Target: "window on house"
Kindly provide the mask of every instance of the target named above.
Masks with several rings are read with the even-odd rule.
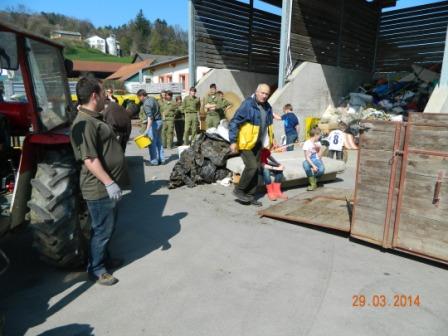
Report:
[[[185,90],[187,89],[186,85],[187,87],[187,83],[186,74],[182,74],[179,76],[179,80],[182,85],[184,91]]]

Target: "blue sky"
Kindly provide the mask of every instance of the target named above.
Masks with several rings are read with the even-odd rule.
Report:
[[[85,0],[0,0],[0,11],[11,7],[15,7],[21,4],[25,6],[30,10],[36,12],[42,11],[59,13],[81,19],[86,19],[92,22],[96,26],[101,26],[108,25],[117,26],[126,23],[135,17],[139,9],[143,9],[144,14],[149,20],[153,21],[157,18],[165,19],[170,24],[175,25],[179,25],[185,29],[187,28],[187,0],[130,0],[126,1],[110,0],[105,1]],[[397,8],[401,8],[442,1],[440,0],[399,0]],[[255,0],[255,5],[261,9],[267,10],[271,11],[273,7],[265,4],[258,0]],[[274,12],[280,14],[280,10],[274,7]]]

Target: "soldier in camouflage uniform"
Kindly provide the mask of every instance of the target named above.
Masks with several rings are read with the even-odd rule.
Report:
[[[178,108],[175,102],[172,100],[173,94],[170,90],[165,93],[165,97],[164,101],[160,106],[163,119],[163,123],[162,142],[164,148],[173,148],[174,125],[174,121],[176,113]]]
[[[184,145],[190,145],[192,140],[195,138],[198,126],[198,115],[200,108],[200,101],[198,97],[196,97],[196,91],[197,93],[195,86],[190,88],[189,96],[185,97],[182,104],[182,110],[185,116]],[[191,131],[191,142],[189,137]]]
[[[216,109],[218,102],[218,97],[216,93],[216,84],[212,84],[211,83],[209,92],[207,96],[205,97],[204,102],[204,106],[206,114],[206,128],[208,129],[213,127],[217,127],[219,125],[220,117],[219,113]]]
[[[220,116],[220,120],[226,118],[226,112],[230,107],[231,109],[232,105],[229,101],[224,98],[224,95],[222,91],[218,91],[217,93],[218,101],[216,108],[216,110],[219,114]]]

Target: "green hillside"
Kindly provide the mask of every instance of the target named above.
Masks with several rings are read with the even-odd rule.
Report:
[[[119,57],[105,54],[100,51],[96,49],[91,48],[81,43],[65,42],[64,55],[67,58],[71,60],[99,61],[111,62],[130,63],[132,62],[132,56]]]

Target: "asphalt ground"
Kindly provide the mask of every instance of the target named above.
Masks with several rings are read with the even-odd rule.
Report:
[[[349,238],[346,234],[257,216],[257,208],[236,203],[231,193],[231,188],[218,185],[203,185],[193,188],[166,189],[169,176],[177,157],[176,150],[168,151],[169,161],[165,166],[146,167],[143,163],[148,151],[138,150],[131,141],[126,149],[133,186],[132,192],[126,194],[120,203],[118,224],[111,246],[112,255],[125,259],[125,264],[113,273],[121,281],[113,287],[104,287],[90,282],[83,271],[71,272],[55,269],[41,263],[31,247],[31,238],[27,230],[23,229],[0,240],[0,246],[11,259],[11,267],[0,279],[0,310],[5,316],[5,335],[173,335],[190,336],[246,335],[250,336],[311,335],[414,335],[448,335],[448,272],[444,266],[402,254],[386,252],[374,246]],[[355,172],[355,156],[351,155],[347,169],[331,187],[353,188]],[[306,191],[304,186],[287,190],[289,197]],[[405,305],[393,306],[398,296],[405,295]],[[265,196],[262,200],[265,207],[272,203]]]

